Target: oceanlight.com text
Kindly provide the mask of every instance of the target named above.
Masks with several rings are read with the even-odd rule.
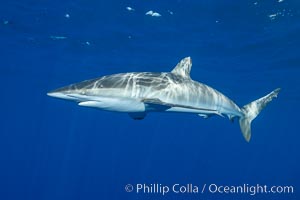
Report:
[[[229,186],[213,184],[209,184],[207,189],[209,193],[229,194],[247,194],[251,195],[262,194],[290,194],[294,193],[294,187],[292,186],[272,186],[262,185],[258,184],[254,185],[245,184],[237,186]]]
[[[183,184],[176,183],[174,184],[166,184],[154,183],[150,184],[142,183],[136,184],[127,184],[125,187],[125,191],[129,193],[143,194],[147,194],[152,195],[150,194],[166,195],[171,193],[176,194],[222,194],[226,195],[235,194],[244,194],[253,196],[260,194],[294,194],[294,187],[290,185],[286,185],[282,186],[279,185],[275,186],[270,186],[261,184],[249,185],[251,184],[232,185],[210,184],[191,184],[193,183]]]

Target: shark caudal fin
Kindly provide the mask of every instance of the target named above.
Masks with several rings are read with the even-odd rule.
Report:
[[[266,105],[275,97],[277,97],[278,94],[280,90],[280,88],[278,88],[276,89],[267,95],[246,105],[242,108],[244,115],[243,117],[240,117],[239,122],[242,133],[246,141],[249,142],[251,138],[251,124],[252,120],[256,118],[257,116]]]

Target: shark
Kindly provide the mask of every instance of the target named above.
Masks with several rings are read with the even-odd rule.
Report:
[[[273,98],[278,96],[280,89],[279,87],[268,94],[242,107],[240,107],[225,95],[213,88],[205,84],[193,80],[190,76],[192,61],[190,57],[186,57],[179,62],[171,72],[138,72],[114,74],[80,82],[56,89],[47,93],[48,96],[77,102],[79,106],[90,107],[108,111],[123,112],[128,113],[130,117],[136,120],[140,120],[145,118],[147,114],[155,112],[191,113],[206,118],[213,116],[227,116],[231,121],[238,119],[242,135],[248,143],[251,138],[251,123]]]

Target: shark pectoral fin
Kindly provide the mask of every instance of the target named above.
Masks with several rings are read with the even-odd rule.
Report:
[[[217,110],[202,108],[191,106],[177,104],[169,103],[164,102],[159,99],[154,98],[152,99],[143,99],[142,101],[146,106],[148,110],[163,111],[165,111],[169,109],[173,111],[175,110],[179,112],[191,111],[201,114],[200,116],[215,114],[222,116],[221,114],[217,112]]]
[[[145,118],[146,116],[146,112],[131,112],[133,113],[128,113],[128,114],[132,119],[137,120],[141,120]]]
[[[147,108],[147,110],[158,111],[164,111],[174,106],[172,106],[172,105],[161,101],[160,99],[143,99],[142,101],[145,105]]]
[[[101,109],[109,111],[124,112],[143,112],[145,111],[145,107],[144,103],[141,102],[134,99],[118,98],[100,98],[96,100],[83,101],[78,104],[79,106],[92,107]]]
[[[98,107],[99,102],[97,101],[82,101],[84,102],[79,102],[78,104],[79,106],[92,107]]]

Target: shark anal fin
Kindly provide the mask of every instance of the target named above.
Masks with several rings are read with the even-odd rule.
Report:
[[[233,115],[228,115],[229,120],[233,123],[234,123],[234,120],[235,116]]]
[[[146,117],[146,113],[144,112],[131,112],[133,113],[128,113],[128,114],[132,119],[137,120],[141,120],[145,118]]]
[[[198,114],[198,116],[203,117],[205,119],[209,118],[210,116],[207,114]]]

